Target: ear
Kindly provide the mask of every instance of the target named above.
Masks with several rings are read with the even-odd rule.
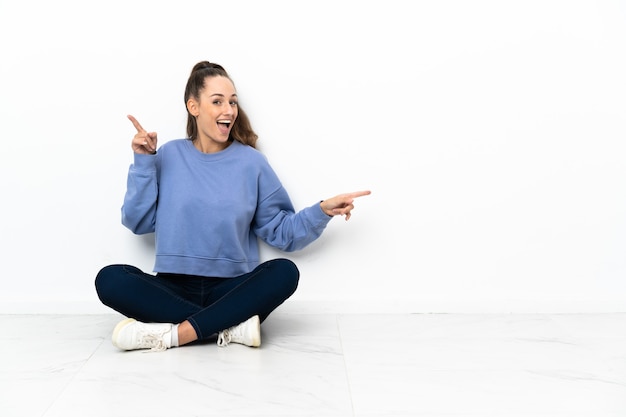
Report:
[[[187,102],[187,109],[190,114],[196,118],[199,114],[199,104],[194,98],[190,98]]]

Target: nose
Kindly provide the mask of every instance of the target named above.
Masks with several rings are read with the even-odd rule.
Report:
[[[229,103],[226,103],[223,109],[223,113],[230,116],[234,114],[235,111],[233,106]]]

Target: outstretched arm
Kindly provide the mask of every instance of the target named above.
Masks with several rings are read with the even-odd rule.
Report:
[[[325,214],[330,216],[341,215],[345,215],[346,222],[351,216],[351,212],[354,208],[353,199],[371,194],[371,191],[367,190],[365,191],[361,191],[349,193],[341,194],[331,198],[322,201],[320,205]]]

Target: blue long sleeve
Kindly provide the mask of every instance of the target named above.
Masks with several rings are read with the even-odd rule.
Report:
[[[255,218],[256,225],[254,229],[255,234],[268,244],[284,251],[291,252],[302,249],[320,236],[331,218],[322,211],[319,202],[296,213],[292,209],[280,207],[288,202],[290,207],[289,197],[282,187],[272,195],[260,203]]]
[[[134,154],[134,162],[129,169],[127,181],[127,188],[122,209],[122,224],[137,234],[143,234],[150,233],[155,231],[155,221],[158,193],[156,161],[156,155],[150,155]]]

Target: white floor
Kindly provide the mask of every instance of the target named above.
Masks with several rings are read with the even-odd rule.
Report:
[[[110,343],[111,330],[121,317],[117,315],[76,316],[64,315],[0,315],[0,414],[7,417],[192,416],[368,416],[579,417],[626,417],[626,314],[438,315],[286,314],[278,310],[263,325],[263,345],[257,349],[234,345],[219,349],[213,341],[155,353],[117,351]]]

